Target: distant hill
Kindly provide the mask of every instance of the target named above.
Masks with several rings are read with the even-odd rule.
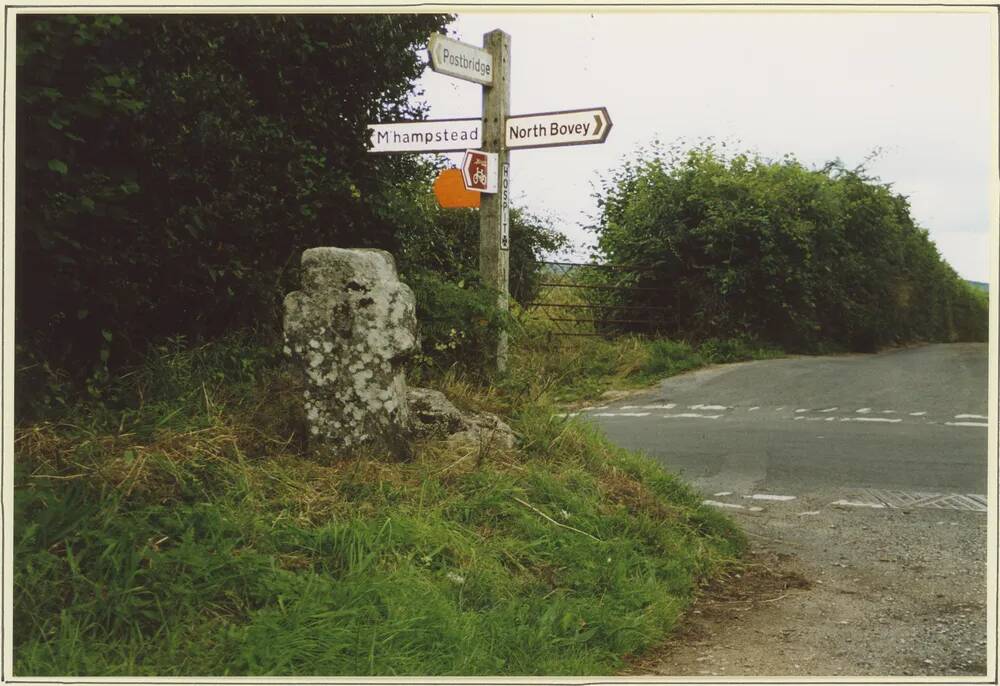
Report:
[[[969,280],[965,280],[968,284],[978,289],[988,292],[989,290],[989,284],[987,283]]]

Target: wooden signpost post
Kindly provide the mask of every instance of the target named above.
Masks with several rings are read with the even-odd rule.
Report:
[[[509,149],[594,144],[604,143],[613,124],[605,107],[510,116],[510,78],[511,36],[498,29],[484,35],[483,47],[459,42],[436,33],[431,35],[428,45],[431,67],[437,72],[481,84],[483,88],[481,120],[472,118],[380,123],[369,125],[371,140],[370,152],[379,153],[467,151],[461,172],[466,190],[480,193],[480,239],[479,266],[482,283],[498,292],[498,305],[505,311],[509,309],[509,194],[510,174]],[[507,333],[501,331],[496,356],[496,370],[505,371],[507,364]],[[467,200],[455,199],[452,206],[472,206]]]

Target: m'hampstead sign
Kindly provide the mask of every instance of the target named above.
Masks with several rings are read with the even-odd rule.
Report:
[[[369,125],[372,146],[370,152],[387,153],[418,152],[439,152],[460,151],[479,148],[481,141],[481,119],[448,119],[383,123]]]

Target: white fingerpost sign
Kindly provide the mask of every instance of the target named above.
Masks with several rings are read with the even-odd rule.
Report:
[[[371,143],[370,153],[391,153],[414,152],[420,153],[460,151],[480,147],[482,138],[482,119],[449,119],[391,122],[368,125]]]
[[[508,117],[505,124],[506,147],[511,148],[535,148],[604,143],[612,126],[610,117],[605,107],[553,112]]]
[[[434,33],[430,37],[428,48],[432,68],[434,71],[487,86],[491,86],[494,80],[493,57],[490,52],[480,47],[450,39],[438,33]]]

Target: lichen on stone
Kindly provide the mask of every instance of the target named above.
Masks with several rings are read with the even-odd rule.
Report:
[[[383,251],[315,248],[302,253],[303,289],[289,294],[285,300],[285,353],[300,363],[306,388],[306,416],[313,437],[332,448],[380,442],[393,446],[409,429],[409,414],[402,363],[416,348],[415,304],[411,290],[398,280],[391,255]]]

